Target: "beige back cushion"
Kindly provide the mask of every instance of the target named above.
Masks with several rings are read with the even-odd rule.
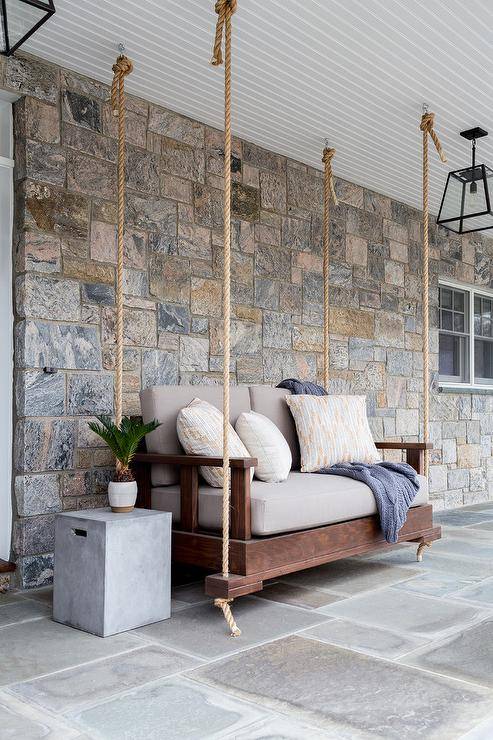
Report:
[[[381,459],[372,437],[366,413],[366,396],[331,396],[293,395],[286,399],[295,420],[300,444],[302,472],[316,472],[323,468],[344,462],[378,463]]]
[[[250,387],[250,393],[251,409],[257,413],[262,414],[270,419],[281,432],[286,440],[291,451],[292,459],[292,469],[300,469],[300,452],[297,434],[295,424],[286,402],[286,397],[291,395],[290,391],[284,389],[258,385]]]
[[[192,400],[198,396],[221,410],[222,406],[222,386],[191,386],[183,385],[181,386],[156,386],[143,390],[140,395],[142,416],[145,423],[157,418],[162,425],[146,437],[146,445],[149,452],[168,454],[184,454],[175,429],[178,414],[181,409],[189,405]],[[240,413],[251,410],[248,386],[232,386],[230,396],[230,421],[234,426]],[[175,466],[163,465],[154,465],[152,469],[152,486],[176,484],[179,480],[179,471]]]

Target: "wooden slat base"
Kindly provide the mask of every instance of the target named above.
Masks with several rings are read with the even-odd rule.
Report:
[[[268,537],[230,541],[230,562],[231,574],[225,579],[221,573],[206,578],[206,594],[216,597],[233,597],[261,590],[263,581],[333,561],[377,550],[389,549],[393,545],[386,542],[381,531],[378,516],[372,516],[308,530]],[[221,567],[222,544],[221,537],[214,534],[173,530],[173,557],[176,561],[200,565],[210,570],[219,571]],[[406,523],[401,530],[398,542],[429,542],[441,538],[441,528],[433,526],[431,505],[410,509]]]

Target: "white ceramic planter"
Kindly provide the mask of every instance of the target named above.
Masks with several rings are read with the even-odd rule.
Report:
[[[108,485],[108,489],[109,503],[112,511],[116,513],[125,513],[133,510],[135,505],[137,494],[137,481],[126,481],[122,482],[110,481]]]

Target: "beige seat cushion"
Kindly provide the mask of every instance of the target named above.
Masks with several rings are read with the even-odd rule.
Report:
[[[365,484],[345,477],[303,473],[293,471],[284,483],[266,483],[255,480],[251,483],[252,535],[260,536],[312,528],[322,525],[345,521],[375,514],[377,510],[373,494]],[[199,499],[199,525],[208,529],[220,529],[222,505],[221,498],[222,490],[201,485]],[[174,485],[152,489],[152,508],[172,512],[174,522],[180,521],[180,501],[179,486]],[[428,503],[428,487],[426,478],[419,476],[420,488],[413,502],[413,507]]]
[[[316,472],[338,463],[348,462],[377,463],[382,459],[376,447],[372,437],[367,417],[365,396],[336,395],[332,396],[292,395],[285,398],[294,418],[300,446],[302,472]]]

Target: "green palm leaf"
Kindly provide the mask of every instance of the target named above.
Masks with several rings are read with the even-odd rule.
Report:
[[[96,434],[103,439],[113,453],[124,469],[128,468],[138,448],[140,441],[148,434],[161,425],[155,420],[145,424],[137,419],[129,417],[123,417],[119,426],[116,425],[109,416],[103,415],[97,415],[98,422],[89,422],[89,428]]]

